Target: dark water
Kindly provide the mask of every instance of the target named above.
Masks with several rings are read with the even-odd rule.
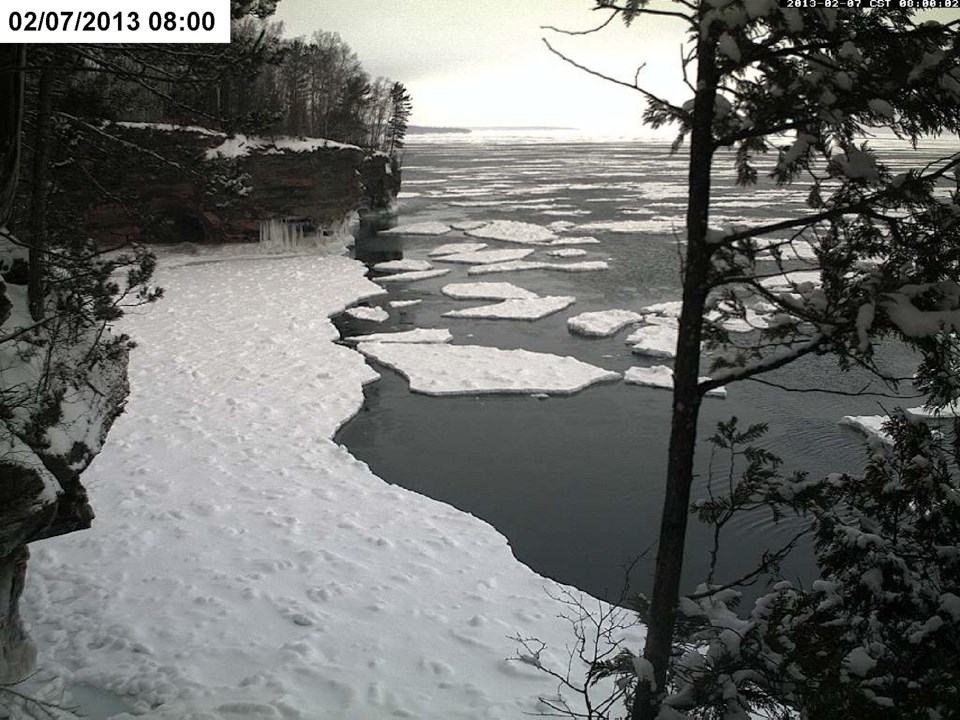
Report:
[[[670,393],[618,383],[593,387],[571,397],[469,396],[439,398],[413,394],[398,374],[378,366],[382,379],[367,388],[365,410],[343,428],[337,439],[382,478],[446,502],[486,520],[507,537],[517,558],[542,574],[603,597],[617,600],[624,584],[624,567],[646,551],[630,575],[631,591],[649,591],[665,473]],[[679,298],[679,249],[670,225],[682,226],[684,160],[667,155],[665,146],[633,143],[474,143],[411,145],[405,159],[401,222],[511,219],[544,224],[557,220],[587,223],[631,220],[646,223],[630,234],[596,229],[572,230],[567,235],[594,235],[602,243],[582,246],[589,254],[576,260],[610,260],[609,271],[571,274],[543,271],[467,276],[465,265],[435,262],[453,271],[444,277],[388,287],[391,295],[374,303],[388,308],[392,318],[381,325],[342,318],[339,322],[343,335],[438,327],[450,328],[456,343],[523,349],[566,355],[615,371],[664,362],[632,355],[623,341],[629,330],[607,339],[584,339],[566,331],[566,318],[586,311],[617,308],[637,310],[650,303]],[[860,469],[864,455],[862,437],[836,422],[844,415],[883,414],[877,398],[786,392],[747,381],[728,388],[728,400],[705,399],[701,419],[701,438],[713,433],[716,423],[736,414],[743,422],[767,422],[771,428],[763,443],[781,455],[787,471],[804,470],[816,475]],[[578,301],[565,311],[535,322],[441,318],[441,313],[470,303],[448,299],[439,292],[444,283],[508,281],[543,295],[573,295]],[[763,549],[785,542],[799,526],[792,518],[775,527],[765,515],[741,517],[726,530],[719,577],[726,580],[752,570]],[[732,185],[732,173],[724,170],[714,183],[719,212],[730,222],[776,220],[797,207],[803,198],[762,183],[745,202]],[[841,374],[829,358],[806,358],[767,378],[795,387],[858,390],[869,380],[855,373]],[[456,231],[439,237],[368,238],[357,242],[356,256],[371,262],[400,257],[424,259],[431,248],[466,237]],[[693,521],[688,538],[686,586],[703,580],[710,541],[706,530]],[[808,553],[802,550],[783,566],[788,577],[808,577],[812,571]],[[701,441],[694,497],[704,494],[710,452]],[[419,306],[389,309],[387,300],[423,299]],[[512,244],[487,241],[491,247],[519,247]],[[540,249],[528,259],[550,259]],[[894,364],[901,367],[906,359],[891,353]]]

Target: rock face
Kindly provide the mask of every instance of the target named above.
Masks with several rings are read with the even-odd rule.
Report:
[[[196,242],[259,242],[263,221],[284,222],[321,237],[340,233],[356,214],[391,212],[400,184],[400,175],[385,153],[366,154],[360,147],[309,140],[246,138],[239,140],[198,128],[150,125],[115,126],[110,130],[131,144],[171,159],[179,168],[168,163],[154,168],[149,161],[121,163],[107,173],[91,168],[96,177],[110,177],[111,190],[139,197],[142,209],[161,218],[151,234],[144,233],[144,219],[120,203],[102,203],[88,195],[84,214],[88,233],[102,244],[113,245],[132,240],[153,239]],[[218,187],[211,190],[208,182],[211,173],[218,177]],[[82,199],[87,190],[78,182],[76,189]],[[229,146],[221,155],[216,150]],[[237,191],[231,195],[224,187]]]
[[[4,341],[0,343],[0,364],[5,380],[0,398],[0,490],[0,684],[20,681],[32,671],[37,653],[22,624],[18,608],[28,557],[27,544],[36,540],[88,528],[94,516],[80,478],[99,451],[128,394],[127,367],[129,343],[94,323],[77,322],[69,332],[44,326],[35,327],[26,306],[26,280],[17,269],[22,262],[23,248],[6,237],[0,237],[0,304]]]

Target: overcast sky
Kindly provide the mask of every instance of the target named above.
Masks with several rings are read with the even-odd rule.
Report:
[[[468,126],[539,125],[575,127],[590,131],[639,132],[642,103],[636,92],[587,75],[550,54],[541,39],[546,36],[559,49],[583,63],[631,82],[640,63],[647,63],[639,79],[652,90],[682,101],[690,94],[680,82],[679,49],[685,34],[677,21],[646,18],[627,30],[619,20],[599,33],[582,37],[563,36],[540,28],[545,24],[578,31],[597,26],[608,16],[592,11],[592,0],[312,0],[280,0],[276,19],[284,22],[287,37],[309,36],[316,30],[336,31],[357,53],[366,69],[374,77],[382,75],[405,83],[413,99],[412,124]]]

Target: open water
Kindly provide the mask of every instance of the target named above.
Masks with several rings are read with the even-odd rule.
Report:
[[[679,298],[679,242],[685,204],[685,157],[670,154],[666,143],[620,139],[599,140],[546,134],[539,137],[447,136],[409,144],[405,154],[400,223],[506,219],[542,224],[564,219],[580,226],[563,234],[596,236],[602,243],[582,246],[588,255],[574,260],[609,260],[610,270],[588,273],[533,271],[467,277],[464,265],[435,262],[453,271],[445,277],[389,286],[390,295],[370,303],[390,309],[390,319],[382,324],[340,318],[343,335],[440,327],[450,328],[456,343],[556,353],[621,372],[631,366],[660,364],[664,361],[632,355],[624,340],[630,329],[606,339],[586,339],[567,332],[566,319],[581,312],[617,308],[637,311],[649,304]],[[384,479],[451,504],[489,522],[507,537],[517,558],[542,574],[613,601],[620,598],[629,564],[630,592],[650,591],[667,452],[670,392],[619,383],[595,386],[570,397],[483,396],[431,397],[411,393],[404,378],[380,366],[382,378],[367,388],[365,409],[343,428],[337,438]],[[728,399],[705,399],[700,424],[701,439],[712,434],[717,422],[735,415],[744,423],[768,423],[764,444],[782,456],[785,472],[857,472],[866,456],[863,437],[837,422],[843,415],[879,415],[898,403],[892,399],[788,392],[750,381],[728,386]],[[444,283],[504,280],[544,295],[572,295],[578,299],[569,309],[535,322],[441,318],[442,312],[470,305],[441,295]],[[804,194],[764,181],[746,190],[734,186],[732,159],[720,156],[714,178],[714,225],[775,221],[803,211]],[[794,534],[800,521],[789,517],[776,526],[766,514],[738,518],[723,534],[719,580],[734,578],[752,569],[764,548],[776,547]],[[767,378],[798,388],[858,390],[870,379],[858,373],[841,373],[830,358],[806,358]],[[426,259],[431,248],[467,237],[456,231],[442,236],[360,237],[354,252],[369,263],[398,258]],[[704,579],[710,536],[694,519],[688,537],[685,589]],[[813,571],[808,551],[802,548],[783,568],[789,578],[809,579]],[[694,497],[703,496],[709,474],[710,448],[701,440]],[[943,147],[896,151],[897,162],[914,164],[946,154]],[[908,369],[910,359],[895,347],[881,353],[892,368]],[[421,299],[421,304],[403,309],[388,308],[388,300]],[[592,224],[633,222],[630,233]],[[528,260],[549,259],[541,248]],[[491,247],[521,247],[487,240]]]

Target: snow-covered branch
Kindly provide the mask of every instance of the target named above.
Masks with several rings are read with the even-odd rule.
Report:
[[[698,383],[698,392],[703,395],[710,390],[737,381],[742,380],[783,367],[808,354],[814,352],[822,346],[826,339],[825,335],[818,333],[811,340],[793,347],[787,352],[762,359],[752,364],[741,367],[724,368],[711,373],[711,379]]]

